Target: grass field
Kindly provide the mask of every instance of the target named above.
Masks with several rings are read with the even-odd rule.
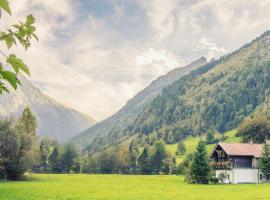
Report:
[[[188,184],[183,181],[183,177],[179,176],[166,175],[154,176],[139,176],[117,175],[32,175],[28,177],[29,181],[15,182],[4,182],[0,183],[0,200],[169,200],[173,199],[186,200],[233,200],[270,199],[270,184],[248,185],[198,185]]]

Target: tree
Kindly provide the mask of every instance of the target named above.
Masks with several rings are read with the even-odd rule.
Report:
[[[77,154],[73,146],[69,145],[68,144],[65,148],[64,152],[61,156],[61,167],[63,171],[63,172],[70,173],[72,169],[75,162],[75,158],[77,157]]]
[[[177,146],[177,152],[176,153],[181,155],[185,154],[186,150],[186,148],[185,144],[181,141],[180,140]]]
[[[50,139],[46,138],[45,138],[40,142],[39,151],[39,156],[40,156],[39,160],[40,160],[39,164],[39,168],[40,172],[45,172],[46,174],[49,170],[48,159],[51,152],[50,153],[51,145],[52,141]]]
[[[270,146],[269,144],[265,144],[263,148],[263,154],[261,159],[260,160],[260,169],[263,175],[266,179],[267,180],[269,180],[270,178]]]
[[[166,157],[166,149],[164,143],[161,141],[156,141],[154,144],[153,151],[153,155],[151,157],[151,164],[153,165],[154,173],[158,174],[161,170],[163,166],[163,161]]]
[[[108,174],[112,173],[114,169],[115,159],[114,155],[110,152],[102,151],[98,157],[97,160],[97,164],[99,168],[99,172],[102,173]]]
[[[51,154],[48,159],[49,166],[50,172],[55,173],[59,173],[61,170],[60,162],[60,158],[59,154],[58,147],[56,146]]]
[[[24,23],[21,22],[18,24],[13,25],[13,26],[5,31],[0,31],[0,42],[4,42],[8,50],[14,45],[21,44],[26,50],[30,47],[31,43],[31,39],[34,38],[38,41],[38,38],[35,33],[36,29],[34,26],[35,20],[33,16],[29,15],[26,19]],[[20,82],[17,77],[21,70],[28,75],[30,75],[29,70],[27,66],[21,59],[12,54],[7,55],[2,51],[0,49],[0,53],[3,57],[5,61],[3,62],[0,61],[0,95],[4,92],[9,92],[9,88],[7,84],[11,85],[15,90]],[[9,2],[6,0],[0,0],[0,19],[2,10],[11,15],[11,10],[9,6]],[[11,66],[12,69],[8,69],[7,65]]]
[[[0,174],[1,178],[16,180],[21,178],[26,171],[26,170],[30,168],[33,162],[33,149],[35,138],[36,132],[35,128],[29,130],[28,127],[35,127],[35,118],[32,116],[23,114],[17,121],[12,120],[0,122]]]
[[[242,141],[245,142],[249,142],[251,141],[257,143],[264,143],[267,138],[270,138],[270,124],[266,117],[254,117],[256,118],[249,119],[242,123],[238,131],[238,134],[242,137]]]
[[[128,156],[129,165],[130,173],[134,173],[136,172],[137,160],[138,153],[138,149],[136,145],[134,140],[130,143],[129,147]]]
[[[190,174],[191,180],[195,183],[201,184],[205,184],[208,183],[209,176],[210,170],[209,162],[208,161],[208,157],[205,145],[206,144],[202,141],[200,141],[197,146],[196,150],[194,154],[191,166]]]
[[[206,142],[207,144],[211,144],[215,143],[215,138],[213,133],[212,132],[208,132],[206,136]]]
[[[151,173],[150,162],[150,161],[147,148],[144,148],[142,154],[139,156],[138,161],[138,166],[141,174],[149,174]]]
[[[185,158],[178,166],[177,172],[182,175],[187,174],[187,171],[191,165],[193,158],[193,154],[191,153],[189,154],[187,154],[187,156]]]

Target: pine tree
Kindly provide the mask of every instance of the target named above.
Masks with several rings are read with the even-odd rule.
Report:
[[[166,157],[166,151],[164,143],[162,141],[158,141],[154,143],[154,152],[151,158],[151,163],[153,166],[155,174],[156,172],[158,175],[161,170],[163,166],[163,161]]]
[[[137,161],[138,149],[134,141],[134,140],[130,143],[129,147],[128,156],[129,165],[130,173],[135,173],[136,171]]]
[[[147,174],[151,173],[150,164],[150,162],[147,148],[144,148],[142,153],[138,159],[138,164],[140,171],[141,174]]]
[[[55,147],[53,151],[49,157],[48,162],[49,160],[50,171],[54,173],[59,173],[60,171],[60,160],[59,156],[58,147]]]
[[[209,175],[210,171],[210,167],[208,161],[208,157],[205,145],[203,141],[199,141],[198,145],[194,154],[194,155],[191,166],[190,175],[191,179],[194,183],[203,184],[207,184],[208,182]]]
[[[268,180],[269,180],[270,172],[270,145],[266,144],[265,144],[263,148],[263,154],[261,159],[260,160],[260,169],[264,177]]]

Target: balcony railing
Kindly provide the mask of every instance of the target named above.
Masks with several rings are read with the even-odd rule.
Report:
[[[233,166],[231,162],[229,161],[224,161],[220,162],[212,161],[214,162],[210,162],[210,166],[214,169],[232,169],[232,165]]]

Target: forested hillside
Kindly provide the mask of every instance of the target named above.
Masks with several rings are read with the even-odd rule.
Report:
[[[210,131],[217,131],[221,133],[234,128],[238,126],[244,119],[255,111],[257,107],[264,103],[270,93],[270,32],[268,31],[248,44],[236,51],[228,55],[210,63],[194,71],[190,74],[185,76],[163,90],[162,94],[158,97],[149,105],[144,110],[137,118],[135,123],[126,131],[130,134],[146,135],[146,141],[150,137],[161,138],[168,143],[172,143],[181,139],[189,135],[200,135]]]
[[[72,141],[74,144],[84,148],[84,147],[88,146],[89,149],[96,150],[99,148],[115,142],[119,139],[123,137],[124,130],[129,126],[133,124],[138,114],[143,111],[144,106],[148,104],[161,93],[162,89],[169,85],[183,76],[203,65],[207,63],[207,60],[203,57],[186,66],[177,68],[162,76],[153,81],[150,85],[143,90],[130,100],[127,103],[121,110],[112,116],[99,123],[88,129],[81,134]]]

